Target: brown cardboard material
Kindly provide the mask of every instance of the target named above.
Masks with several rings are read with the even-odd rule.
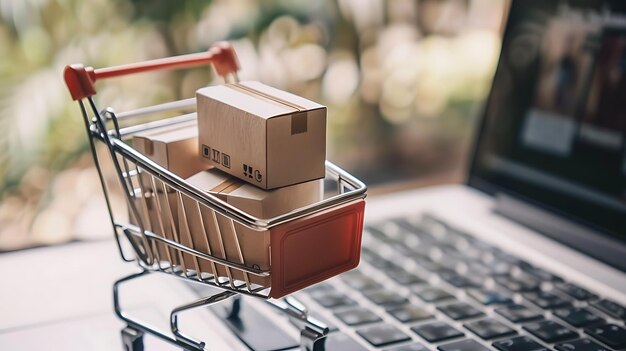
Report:
[[[205,87],[196,92],[200,153],[217,168],[263,189],[274,189],[325,177],[326,129],[326,107],[306,99],[268,86],[258,82],[242,82],[242,83]]]
[[[156,163],[170,171],[181,178],[186,178],[200,171],[210,168],[212,166],[200,156],[197,146],[198,140],[197,136],[198,132],[197,124],[193,122],[189,122],[176,126],[168,126],[142,132],[133,135],[133,147],[138,151],[148,157]],[[152,189],[152,184],[149,174],[141,173],[141,179],[144,189]]]
[[[197,146],[197,123],[193,121],[171,126],[167,126],[141,132],[133,135],[133,147],[138,151],[148,157],[156,163],[182,178],[187,177],[212,166],[199,156]],[[140,171],[139,178],[135,177],[131,180],[139,196],[135,201],[146,228],[156,234],[174,241],[178,241],[178,202],[176,193],[157,180],[155,183],[157,188],[153,190],[153,184],[150,174]],[[164,244],[158,244],[157,247],[161,260],[172,259],[172,264],[178,264],[180,260],[177,251],[171,248],[167,249],[171,255],[166,256],[163,248]],[[158,218],[158,205],[160,204],[162,228]],[[131,224],[138,225],[138,223],[131,214],[130,219]],[[141,188],[143,188],[145,201],[141,199]],[[158,197],[158,202],[154,196]]]
[[[179,208],[181,244],[193,248],[198,251],[212,255],[236,263],[243,263],[247,266],[266,270],[270,268],[269,252],[270,240],[269,231],[257,231],[239,224],[220,214],[216,213],[204,206],[196,207],[197,202],[187,197],[183,197],[183,203],[179,204]],[[226,277],[242,281],[247,281],[264,286],[270,286],[271,277],[262,277],[251,274],[245,274],[241,271],[229,268],[220,264],[215,264],[210,261],[198,258],[188,254],[183,254],[183,260],[185,268],[197,270],[201,272],[215,274],[219,277]]]
[[[275,217],[301,207],[320,201],[322,196],[323,180],[316,180],[272,190],[263,190],[250,185],[216,169],[212,168],[198,173],[186,179],[186,182],[204,191],[209,192],[237,208],[244,211],[253,216],[264,219]]]
[[[181,243],[204,253],[209,253],[232,262],[244,263],[248,266],[266,270],[270,268],[270,232],[253,230],[212,211],[183,195],[183,203],[179,204],[180,232]],[[204,191],[212,193],[232,205],[254,216],[261,217],[268,215],[276,216],[321,200],[322,181],[318,180],[270,191],[265,191],[240,181],[215,169],[209,169],[186,179],[188,183]],[[217,272],[218,276],[229,277],[244,281],[246,277],[240,271],[228,270],[223,265],[213,264],[209,261],[200,259],[196,261],[191,255],[185,255],[184,262],[186,267],[208,273]],[[249,282],[270,287],[270,277],[260,277],[248,273]]]
[[[147,196],[141,198],[139,188],[136,192],[137,197],[134,198],[134,203],[144,226],[144,229],[150,231],[159,236],[178,242],[177,224],[178,222],[178,206],[177,197],[175,193],[152,192]],[[180,256],[175,249],[171,248],[167,244],[155,241],[153,248],[156,247],[156,252],[157,258],[162,261],[167,261],[173,264],[179,264],[180,260]],[[135,217],[131,209],[129,207],[129,220],[131,224],[139,226],[139,222]]]

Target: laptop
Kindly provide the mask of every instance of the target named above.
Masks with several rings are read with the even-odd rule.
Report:
[[[311,315],[329,325],[325,350],[462,351],[526,351],[543,350],[576,351],[626,350],[626,4],[622,1],[570,1],[514,0],[511,4],[497,69],[478,131],[466,185],[436,187],[371,198],[368,203],[361,261],[359,268],[294,294],[308,309]],[[242,349],[267,350],[297,348],[297,330],[288,325],[285,318],[260,304],[244,302],[239,320],[224,320]],[[217,316],[228,315],[223,305],[212,308]]]
[[[324,344],[326,351],[388,350],[393,351],[533,351],[537,350],[590,351],[626,349],[626,46],[626,3],[622,1],[582,1],[512,0],[500,58],[476,138],[466,184],[428,188],[368,198],[361,264],[354,270],[293,294],[309,310],[309,315],[326,324],[330,330]],[[2,266],[23,268],[6,272],[7,289],[0,289],[0,308],[6,317],[0,320],[0,343],[2,349],[39,350],[43,339],[47,348],[63,350],[114,349],[120,346],[118,330],[124,326],[111,312],[110,287],[114,280],[135,270],[115,257],[113,241],[74,244],[1,256]],[[243,296],[237,319],[232,317],[229,303],[216,304],[208,313],[188,314],[181,323],[184,330],[208,343],[207,350],[299,350],[300,331],[264,301]],[[182,281],[157,276],[139,289],[130,289],[123,302],[131,311],[166,325],[171,307],[211,293],[197,284],[190,291]],[[177,348],[146,335],[147,350],[173,350]],[[46,262],[46,274],[34,278],[22,272],[41,270],[39,262]],[[80,263],[67,271],[67,256]]]

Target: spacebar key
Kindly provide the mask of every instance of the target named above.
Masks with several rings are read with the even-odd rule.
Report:
[[[267,316],[259,312],[243,300],[241,302],[241,308],[236,319],[228,319],[229,309],[230,303],[218,304],[210,308],[233,332],[237,337],[253,351],[275,351],[291,349],[299,346],[299,342],[295,338],[288,334]]]

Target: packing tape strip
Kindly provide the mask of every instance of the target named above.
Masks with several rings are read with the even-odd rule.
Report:
[[[235,178],[229,178],[220,183],[208,191],[213,193],[222,194],[227,194],[231,193],[245,184],[245,182]]]
[[[250,87],[243,85],[240,83],[225,84],[228,87],[251,96],[263,98],[282,105],[290,107],[297,111],[292,114],[291,125],[291,135],[303,133],[307,132],[308,128],[308,111],[306,108],[260,91]]]
[[[253,96],[266,98],[267,99],[292,108],[300,112],[308,110],[301,106],[292,103],[287,101],[265,93],[250,87],[243,85],[239,83],[230,83],[225,86],[235,89]]]

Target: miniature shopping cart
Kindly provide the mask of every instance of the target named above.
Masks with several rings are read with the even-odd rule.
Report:
[[[137,124],[131,122],[169,113],[195,110],[194,98],[118,113],[110,108],[99,110],[94,102],[95,82],[101,79],[160,69],[186,68],[212,64],[216,72],[226,80],[237,80],[238,60],[229,43],[218,43],[206,52],[100,69],[95,69],[78,64],[65,67],[64,77],[73,99],[79,103],[93,155],[105,196],[119,251],[124,261],[138,263],[142,272],[118,280],[114,285],[114,306],[116,313],[127,325],[121,332],[126,350],[143,350],[143,334],[150,333],[185,350],[203,350],[206,344],[182,333],[178,327],[178,317],[181,312],[208,305],[234,297],[230,318],[237,318],[241,294],[263,299],[286,314],[301,330],[301,349],[310,351],[321,350],[328,330],[323,324],[307,316],[306,308],[295,299],[286,295],[355,267],[359,262],[366,189],[364,184],[332,163],[327,162],[323,197],[321,201],[270,219],[256,218],[212,195],[196,188],[143,155],[127,143],[134,133],[162,127],[194,122],[196,114],[190,113]],[[169,274],[191,282],[221,288],[219,293],[176,308],[170,314],[170,331],[159,330],[131,317],[120,306],[118,288],[124,283],[154,272]],[[219,236],[221,246],[201,250],[193,245],[182,245],[179,228],[188,224],[186,214],[194,211],[202,220],[214,223],[216,232],[203,234]],[[247,263],[238,242],[238,230],[255,231],[269,238],[270,269]],[[128,206],[122,216],[111,199],[116,188],[122,194]],[[171,199],[181,204],[186,203],[182,216],[174,214],[170,204]],[[235,244],[237,254],[228,256],[223,253],[225,240]],[[107,165],[115,170],[114,179],[108,178]],[[147,206],[157,207],[157,211],[148,211]]]

